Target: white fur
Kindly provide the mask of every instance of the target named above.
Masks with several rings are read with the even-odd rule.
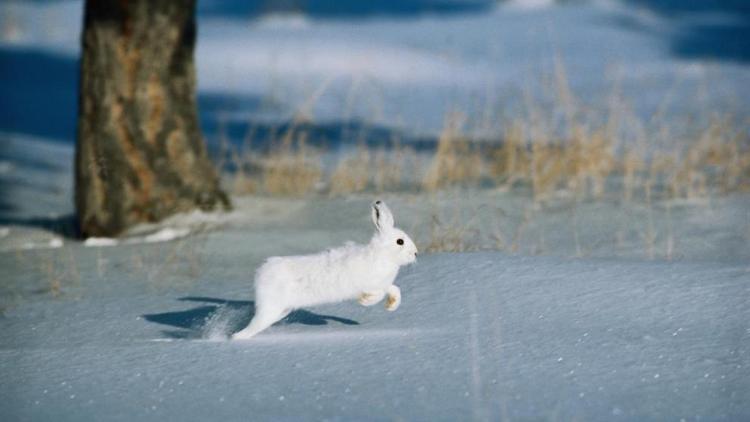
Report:
[[[365,306],[372,306],[387,296],[386,309],[393,312],[399,306],[401,299],[400,289],[393,284],[400,267],[415,262],[417,249],[412,240],[402,231],[394,227],[393,215],[383,201],[376,201],[372,206],[372,218],[376,228],[374,236],[366,246],[349,242],[342,246],[316,254],[298,256],[270,257],[255,273],[255,315],[247,327],[233,335],[233,339],[247,339],[260,332],[298,308],[355,299]],[[402,246],[397,243],[398,239],[404,240]]]

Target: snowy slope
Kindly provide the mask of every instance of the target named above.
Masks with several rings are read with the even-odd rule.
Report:
[[[0,6],[0,299],[0,420],[383,420],[750,420],[750,195],[709,198],[703,203],[655,203],[653,209],[606,201],[565,205],[535,212],[533,221],[524,223],[529,199],[502,192],[446,192],[433,196],[404,194],[385,197],[397,214],[397,223],[418,238],[426,238],[433,212],[449,211],[455,202],[478,212],[476,218],[456,219],[442,215],[443,223],[475,221],[467,231],[485,239],[495,233],[486,216],[495,214],[508,240],[524,228],[519,253],[605,257],[611,259],[574,259],[481,253],[428,255],[399,275],[404,301],[397,313],[345,303],[303,310],[249,342],[228,342],[225,337],[248,321],[252,312],[251,279],[255,267],[268,255],[311,252],[350,239],[365,241],[369,197],[294,199],[238,197],[232,214],[178,216],[160,231],[115,242],[100,240],[87,245],[65,236],[71,228],[76,64],[82,2],[3,2]],[[572,87],[588,104],[606,98],[617,80],[635,112],[648,116],[661,106],[677,112],[734,111],[741,118],[750,110],[750,77],[746,47],[737,48],[736,30],[747,32],[747,18],[718,9],[697,16],[669,11],[679,2],[603,1],[557,5],[545,0],[520,0],[470,13],[423,12],[400,15],[389,9],[367,17],[285,14],[241,16],[212,8],[236,2],[200,2],[197,58],[202,125],[211,137],[219,117],[244,124],[283,120],[302,110],[319,122],[357,119],[418,133],[439,131],[446,111],[511,113],[524,89],[546,89],[540,81],[552,71],[556,53],[565,61]],[[669,257],[679,262],[642,261],[650,224],[654,226],[656,258]],[[667,10],[623,5],[661,3]],[[387,3],[431,4],[431,0]]]
[[[166,286],[109,278],[105,286],[84,273],[80,296],[35,301],[9,310],[0,322],[3,341],[0,346],[0,420],[288,420],[292,419],[547,420],[748,420],[750,414],[750,269],[747,265],[673,264],[513,257],[492,253],[428,255],[398,276],[405,300],[396,313],[344,303],[297,312],[251,341],[241,342],[220,339],[246,321],[250,313],[248,269],[243,262],[214,255],[199,284]]]

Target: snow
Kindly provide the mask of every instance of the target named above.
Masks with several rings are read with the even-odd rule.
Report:
[[[143,236],[126,236],[122,241],[113,238],[97,237],[92,237],[88,238],[83,241],[84,246],[91,247],[102,247],[115,246],[121,243],[126,244],[151,243],[167,242],[182,238],[190,234],[190,230],[187,228],[179,228],[165,227],[153,233]],[[135,229],[137,232],[138,228]]]
[[[686,244],[698,250],[692,259],[670,262],[614,254],[605,259],[512,255],[496,252],[421,254],[417,264],[402,269],[396,282],[402,291],[402,307],[391,313],[378,306],[367,308],[349,302],[299,310],[249,341],[228,341],[228,336],[248,323],[253,311],[252,274],[267,256],[313,252],[350,240],[365,242],[372,232],[368,206],[370,196],[339,199],[234,198],[235,211],[224,214],[194,213],[172,217],[160,230],[148,225],[110,248],[92,248],[71,239],[58,249],[8,250],[0,253],[0,264],[6,275],[0,287],[0,402],[0,420],[206,420],[330,419],[515,419],[744,420],[750,417],[750,267],[746,258],[710,259],[731,245],[726,239],[708,250],[692,237]],[[408,228],[423,215],[424,197],[386,195],[399,227]],[[155,244],[142,241],[150,234],[174,233],[177,228],[190,228],[190,235]],[[570,252],[570,240],[549,235],[548,243]],[[5,239],[23,239],[29,229],[13,225]],[[689,224],[705,236],[703,216]],[[613,216],[599,209],[589,215]],[[727,219],[728,215],[712,214],[709,218]],[[735,253],[742,256],[742,239]],[[492,201],[513,200],[501,195]]]
[[[187,286],[158,289],[112,274],[103,288],[93,274],[83,275],[82,297],[38,300],[7,311],[0,324],[3,333],[0,396],[5,404],[0,410],[0,420],[159,420],[177,418],[187,420],[275,420],[303,416],[308,419],[564,419],[604,420],[617,416],[627,420],[743,420],[750,417],[750,358],[747,345],[750,338],[750,268],[745,265],[729,265],[517,257],[494,253],[429,255],[402,272],[397,281],[403,292],[403,306],[393,313],[348,302],[301,311],[249,341],[225,341],[225,336],[248,320],[251,311],[249,280],[252,265],[217,254],[207,262],[200,282]]]
[[[491,129],[496,132],[503,117],[518,114],[527,93],[543,100],[558,57],[564,63],[573,93],[589,108],[606,108],[615,90],[622,94],[622,107],[648,122],[656,112],[690,117],[712,109],[742,115],[750,109],[750,73],[745,65],[747,55],[737,42],[746,22],[740,15],[724,12],[720,3],[701,14],[663,12],[657,4],[630,5],[628,1],[556,2],[544,0],[522,0],[453,15],[427,14],[409,18],[375,15],[367,19],[337,19],[290,12],[266,15],[212,14],[210,4],[199,11],[196,59],[200,100],[206,101],[202,117],[210,140],[215,140],[218,119],[228,119],[245,124],[280,123],[303,111],[317,123],[344,123],[355,120],[392,128],[407,134],[435,134],[442,129],[446,114],[457,109],[471,116],[490,112],[499,117]],[[75,109],[75,93],[59,89],[75,85],[75,59],[79,51],[81,1],[62,2],[5,2],[0,10],[12,18],[0,22],[0,46],[7,55],[34,52],[68,70],[57,74],[48,91],[62,96],[52,119]],[[56,136],[73,138],[72,127]],[[22,125],[6,118],[5,127]],[[24,128],[40,135],[44,128]]]
[[[300,109],[314,96],[314,116],[318,122],[355,118],[418,133],[436,133],[443,127],[445,114],[456,109],[472,115],[490,110],[502,116],[520,106],[525,89],[533,95],[542,95],[538,86],[554,72],[554,57],[560,57],[566,66],[573,92],[593,107],[604,107],[616,84],[637,115],[647,119],[661,107],[679,113],[699,112],[710,104],[723,108],[732,104],[745,111],[748,106],[743,96],[749,72],[728,62],[709,64],[670,53],[670,40],[689,30],[687,23],[619,6],[553,6],[525,2],[509,3],[487,13],[451,18],[424,18],[413,21],[392,20],[354,21],[310,21],[302,27],[292,22],[287,26],[249,23],[239,19],[207,17],[200,21],[202,35],[197,48],[199,89],[217,93],[241,93],[252,98],[268,98],[282,105],[282,118]],[[246,110],[237,120],[261,119],[269,110]],[[323,94],[311,94],[325,86]]]
[[[83,245],[89,247],[115,246],[119,243],[117,239],[101,237],[91,237],[84,240]]]
[[[0,420],[362,420],[750,420],[750,195],[741,193],[697,200],[665,200],[646,205],[613,198],[579,202],[561,197],[545,208],[514,192],[463,190],[426,195],[406,193],[385,195],[399,225],[421,244],[428,242],[433,219],[464,226],[472,250],[492,247],[499,233],[508,241],[523,231],[514,254],[495,252],[420,254],[419,263],[403,269],[397,280],[404,299],[396,313],[349,302],[299,310],[250,341],[228,341],[228,336],[248,323],[253,311],[252,275],[267,256],[310,253],[351,240],[365,242],[371,232],[367,196],[295,198],[235,197],[232,213],[182,213],[162,223],[138,226],[121,238],[74,239],[73,173],[76,69],[82,1],[14,2],[0,4],[0,192]],[[200,2],[197,60],[203,126],[212,140],[220,117],[236,122],[276,123],[304,110],[317,123],[356,120],[418,134],[439,132],[446,112],[458,109],[474,116],[497,104],[497,115],[512,114],[526,88],[537,94],[560,55],[575,93],[592,105],[609,96],[614,81],[623,88],[624,106],[648,117],[663,106],[685,116],[710,110],[748,115],[750,78],[746,51],[732,50],[732,39],[715,38],[697,29],[742,27],[744,20],[720,11],[700,14],[672,13],[613,0],[559,3],[543,0],[513,0],[472,13],[379,14],[347,18],[289,13],[255,16],[208,12],[220,3]]]
[[[527,10],[540,9],[552,7],[554,4],[554,0],[508,0],[503,6],[510,9],[516,9]]]
[[[155,233],[146,236],[142,239],[148,243],[164,242],[173,240],[181,238],[186,236],[191,232],[187,229],[178,229],[167,227],[162,229]]]
[[[40,248],[55,248],[59,247],[55,239],[51,239],[48,243],[37,243],[27,242],[22,244],[21,249],[24,250],[28,250]]]

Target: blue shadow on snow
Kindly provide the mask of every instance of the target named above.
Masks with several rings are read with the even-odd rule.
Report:
[[[683,0],[624,0],[627,4],[654,12],[666,19],[675,20],[681,27],[669,35],[670,50],[674,56],[692,59],[722,60],[740,62],[750,62],[750,2],[745,0],[689,1]],[[619,22],[636,30],[642,30],[641,26],[626,19]],[[694,18],[711,17],[709,21]]]
[[[415,18],[425,14],[446,15],[485,12],[495,5],[495,0],[382,0],[378,1],[366,0],[250,0],[206,0],[198,3],[198,16],[218,16],[248,19],[258,18],[268,14],[279,13],[296,13],[319,19],[367,19],[379,17],[400,18]]]
[[[197,297],[191,296],[178,299],[181,301],[196,302],[207,304],[183,311],[141,315],[144,319],[151,322],[176,328],[179,330],[166,330],[161,332],[168,337],[179,339],[196,339],[203,338],[208,325],[215,321],[216,317],[225,319],[226,326],[225,331],[227,336],[244,328],[251,320],[255,312],[255,305],[253,301],[239,301],[205,297]],[[326,325],[331,321],[347,325],[360,325],[357,321],[345,318],[320,314],[304,310],[296,310],[276,324]]]

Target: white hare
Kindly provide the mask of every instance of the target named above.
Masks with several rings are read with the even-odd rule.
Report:
[[[376,201],[372,206],[372,219],[377,229],[368,245],[360,245],[349,242],[342,246],[316,254],[298,256],[270,257],[257,271],[255,277],[255,315],[247,327],[233,335],[232,339],[248,339],[286,316],[295,309],[357,298],[363,306],[372,306],[387,296],[386,309],[394,312],[401,302],[400,289],[393,284],[400,267],[416,261],[417,248],[407,234],[394,226],[394,217],[384,202]]]

